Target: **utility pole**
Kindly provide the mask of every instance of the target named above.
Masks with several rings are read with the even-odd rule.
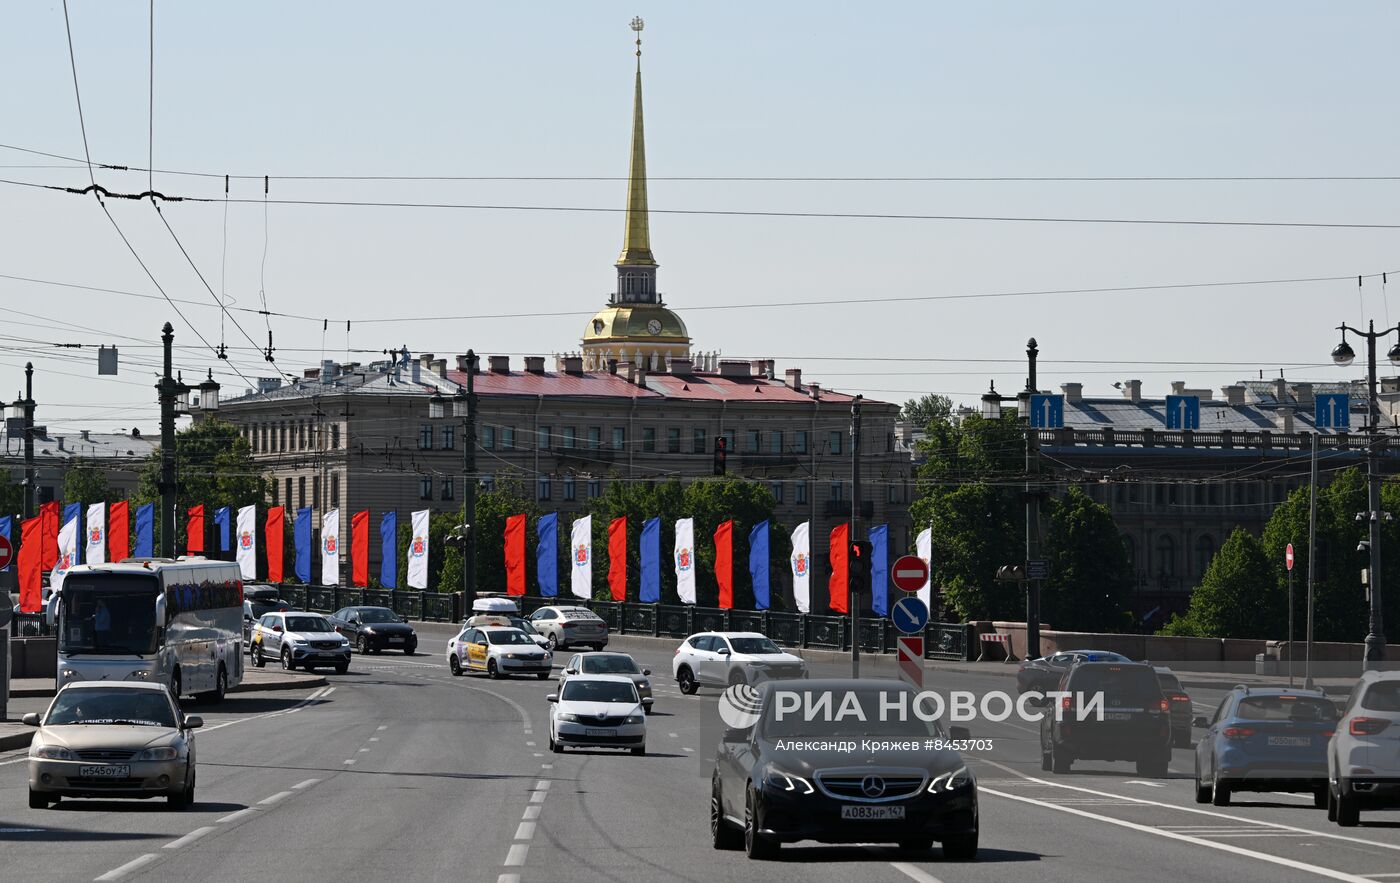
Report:
[[[33,396],[33,362],[27,362],[25,368],[25,397],[23,401],[23,441],[24,467],[23,514],[26,520],[35,516],[37,478],[34,460],[34,428],[35,402]]]
[[[852,678],[860,678],[860,626],[861,604],[864,586],[850,579],[850,552],[852,544],[858,541],[860,530],[861,498],[861,395],[855,395],[851,405],[851,430],[852,486],[851,509],[848,540],[843,553],[847,556],[848,578],[848,603],[851,626],[852,656]]]
[[[1039,470],[1039,456],[1038,431],[1034,428],[1030,412],[1031,397],[1038,392],[1036,366],[1038,347],[1035,338],[1030,338],[1027,344],[1028,372],[1025,395],[1026,433],[1025,467],[1027,476],[1025,487],[1025,538],[1027,567],[1039,558],[1039,499],[1040,491],[1035,478]],[[1028,572],[1026,584],[1026,659],[1038,658],[1040,654],[1040,595],[1041,581]]]
[[[1367,414],[1368,420],[1367,471],[1370,574],[1370,607],[1369,630],[1365,640],[1365,662],[1363,670],[1383,661],[1385,657],[1385,641],[1383,624],[1381,566],[1381,522],[1382,518],[1380,497],[1379,448],[1382,442],[1379,432],[1379,412],[1377,398],[1376,336],[1373,321],[1369,325],[1370,332],[1367,336],[1368,352],[1368,393]]]
[[[1318,433],[1315,428],[1311,435],[1310,444],[1309,528],[1307,586],[1306,637],[1304,683],[1305,689],[1314,689],[1311,671],[1313,647],[1315,557],[1318,462]]]
[[[469,349],[467,355],[466,406],[464,442],[464,514],[465,536],[463,542],[463,581],[464,609],[470,611],[476,597],[476,540],[476,503],[477,487],[475,449],[476,443],[477,399],[474,389],[474,377],[476,370],[476,358],[473,350]]]

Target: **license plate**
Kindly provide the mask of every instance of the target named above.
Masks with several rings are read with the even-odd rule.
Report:
[[[126,778],[130,776],[130,765],[84,765],[79,768],[79,776],[87,778]]]
[[[585,729],[585,735],[593,737],[605,737],[613,735],[613,731],[605,729]]]
[[[405,639],[402,637],[391,637],[387,639],[389,643],[403,643]]]
[[[1133,719],[1131,713],[1125,712],[1108,712],[1105,716],[1105,720],[1118,721],[1125,721]]]
[[[1267,745],[1275,746],[1310,747],[1312,743],[1311,737],[1284,736],[1269,736],[1267,740]]]
[[[855,805],[842,805],[841,810],[841,818],[856,820],[901,820],[905,818],[905,806],[877,806]]]

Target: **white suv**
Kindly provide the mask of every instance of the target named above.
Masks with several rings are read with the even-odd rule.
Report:
[[[673,660],[673,674],[682,692],[693,695],[700,685],[722,687],[740,683],[755,684],[762,681],[807,677],[806,662],[800,658],[784,651],[767,636],[754,632],[704,632],[689,637],[677,648]]]
[[[1328,818],[1345,827],[1358,825],[1360,809],[1400,808],[1400,672],[1366,671],[1356,684],[1338,722],[1328,750]]]

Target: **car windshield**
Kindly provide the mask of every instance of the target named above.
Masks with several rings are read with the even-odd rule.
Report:
[[[1330,722],[1337,718],[1336,707],[1331,701],[1320,698],[1282,696],[1253,696],[1242,699],[1235,715],[1237,719],[1259,721]]]
[[[629,674],[638,673],[638,667],[630,656],[619,654],[611,654],[596,656],[584,656],[582,668],[583,673],[598,674]]]
[[[534,644],[524,633],[517,630],[506,630],[488,631],[484,633],[490,644],[511,645]]]
[[[69,655],[87,654],[102,655],[138,655],[154,653],[157,648],[155,615],[158,584],[154,574],[81,573],[66,576],[62,591],[62,624],[59,633],[59,651]]]
[[[328,621],[321,617],[300,616],[286,618],[286,630],[292,632],[326,632],[333,631]]]
[[[119,724],[175,728],[174,714],[169,701],[163,693],[151,690],[83,688],[63,690],[57,695],[44,720],[45,726]]]
[[[636,704],[638,700],[635,689],[630,682],[569,680],[563,688],[562,699],[567,701],[621,703]]]
[[[1159,685],[1163,691],[1173,691],[1178,692],[1182,690],[1181,686],[1178,680],[1174,675],[1165,673],[1158,673],[1157,677]]]
[[[781,688],[774,690],[770,695],[761,725],[762,736],[772,739],[794,737],[874,737],[889,738],[939,736],[934,722],[924,720],[914,713],[914,694],[910,691],[902,703],[906,711],[901,721],[899,691],[867,689],[853,690],[819,690]],[[895,709],[882,714],[882,708]]]
[[[526,619],[519,617],[511,617],[509,620],[512,626],[528,634],[538,634],[531,623]]]
[[[249,602],[252,614],[255,618],[259,618],[267,613],[286,609],[287,605],[275,596],[265,598],[250,598]]]
[[[735,653],[752,654],[778,654],[783,652],[773,641],[765,637],[730,637],[729,641]]]
[[[1360,704],[1362,708],[1373,711],[1390,712],[1400,712],[1400,681],[1380,681],[1370,685],[1362,697]]]
[[[368,608],[359,608],[357,612],[362,623],[396,623],[400,621],[398,616],[386,608],[372,607]]]
[[[1067,688],[1071,692],[1084,694],[1087,703],[1098,693],[1102,693],[1107,706],[1125,706],[1148,707],[1155,706],[1162,698],[1161,688],[1154,673],[1148,667],[1137,665],[1098,665],[1080,667],[1073,670]]]

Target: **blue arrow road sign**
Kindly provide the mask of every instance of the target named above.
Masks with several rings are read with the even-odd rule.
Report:
[[[1030,397],[1030,416],[1032,428],[1055,429],[1064,427],[1064,395],[1037,394]]]
[[[1318,394],[1315,398],[1315,424],[1317,428],[1346,429],[1350,427],[1350,398],[1348,394]]]
[[[929,622],[930,614],[927,605],[916,595],[907,595],[899,599],[893,606],[890,613],[891,621],[900,632],[907,635],[922,633]]]
[[[1166,396],[1166,428],[1170,430],[1200,430],[1200,399],[1196,396],[1177,396]]]

